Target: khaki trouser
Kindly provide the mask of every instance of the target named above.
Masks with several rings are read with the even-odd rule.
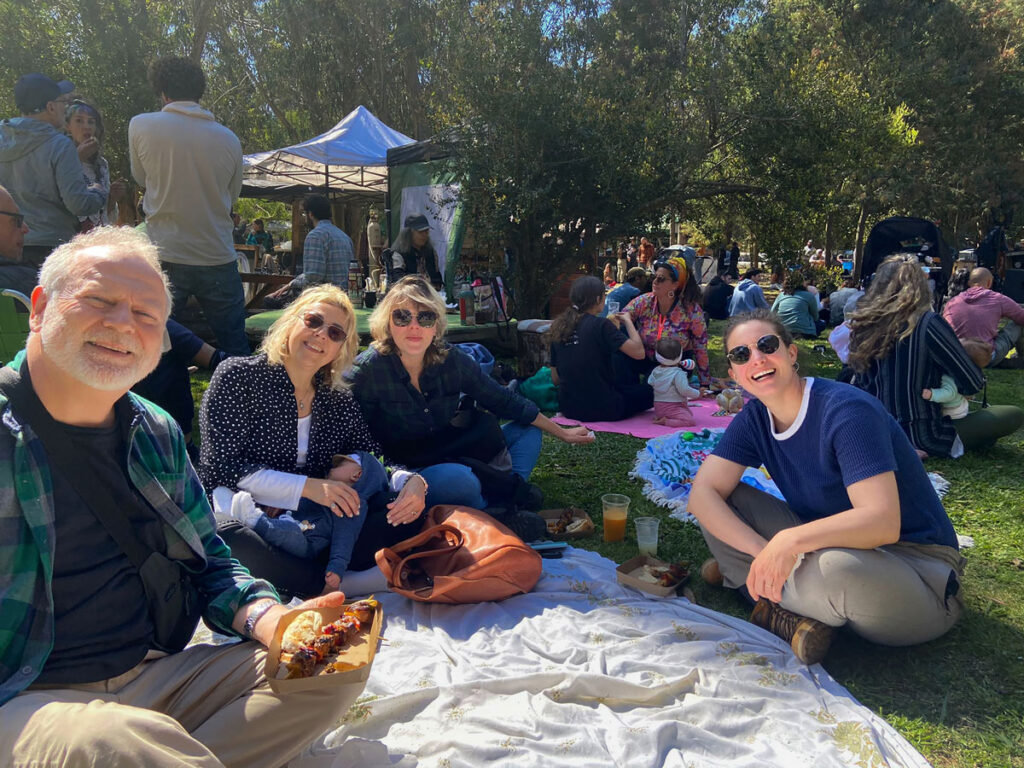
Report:
[[[223,646],[198,645],[177,654],[143,662],[121,676],[97,683],[68,686],[33,686],[0,707],[0,764],[23,768],[101,766],[105,768],[191,766],[209,768],[224,766],[279,768],[336,723],[363,690],[365,683],[279,696],[271,691],[263,675],[266,650],[253,642]]]
[[[919,644],[941,636],[956,623],[963,609],[960,591],[946,597],[951,574],[960,584],[964,561],[956,550],[947,546],[898,543],[870,550],[839,548],[829,548],[806,554],[784,585],[781,606],[797,614],[819,620],[831,626],[846,626],[870,641],[891,646]],[[728,500],[728,504],[742,520],[767,540],[782,530],[802,523],[785,502],[741,482]],[[753,558],[713,537],[705,531],[704,537],[723,574],[725,587],[737,588],[745,584]]]

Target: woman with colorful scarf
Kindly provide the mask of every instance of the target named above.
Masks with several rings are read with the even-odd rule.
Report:
[[[701,295],[695,280],[690,279],[690,271],[682,255],[659,259],[654,265],[654,278],[651,292],[637,297],[627,306],[625,312],[630,315],[644,345],[645,358],[632,364],[633,375],[646,377],[656,367],[655,350],[658,340],[667,335],[676,338],[681,346],[684,358],[690,357],[695,361],[697,374],[702,388],[710,383],[707,330],[700,299]]]

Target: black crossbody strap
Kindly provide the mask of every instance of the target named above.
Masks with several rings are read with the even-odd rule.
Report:
[[[153,550],[145,546],[132,531],[127,517],[120,510],[119,504],[106,486],[87,476],[68,445],[57,424],[35,396],[25,391],[30,385],[24,376],[20,376],[8,365],[0,369],[0,389],[14,405],[43,443],[52,465],[61,471],[72,487],[137,569],[141,568]]]

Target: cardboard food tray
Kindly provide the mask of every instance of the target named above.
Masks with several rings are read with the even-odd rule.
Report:
[[[552,520],[558,521],[565,509],[571,509],[573,513],[573,520],[583,519],[587,522],[581,529],[570,533],[557,533],[547,532],[547,536],[553,540],[558,541],[563,541],[588,537],[594,533],[595,529],[594,523],[590,517],[584,510],[574,507],[542,510],[538,513],[546,522]]]
[[[311,690],[364,682],[368,679],[379,641],[383,615],[382,608],[379,603],[368,627],[364,625],[359,634],[337,655],[336,660],[361,665],[352,670],[327,674],[320,672],[310,677],[289,679],[277,679],[283,634],[288,625],[304,610],[293,610],[285,614],[278,626],[268,652],[265,674],[272,690],[277,693],[288,693],[305,690]],[[345,605],[332,607],[311,609],[322,615],[325,624],[337,620],[344,612]]]
[[[646,555],[641,555],[628,560],[617,567],[616,576],[618,582],[626,586],[661,597],[666,597],[674,595],[679,585],[686,582],[689,578],[689,572],[684,578],[670,586],[665,587],[642,580],[632,574],[646,565],[662,568],[668,567],[669,563]]]

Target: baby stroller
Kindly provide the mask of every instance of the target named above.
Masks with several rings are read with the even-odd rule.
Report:
[[[939,312],[954,263],[954,251],[945,244],[940,229],[932,222],[922,218],[906,217],[891,217],[880,222],[873,227],[865,243],[861,277],[871,276],[887,257],[894,254],[908,253],[915,254],[928,271],[933,290],[933,308]]]

